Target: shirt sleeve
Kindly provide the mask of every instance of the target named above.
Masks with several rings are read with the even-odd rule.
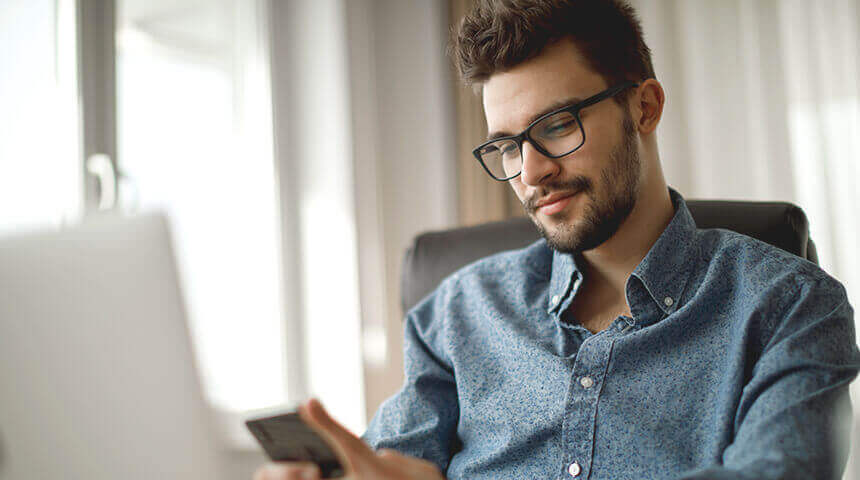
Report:
[[[455,449],[456,426],[459,419],[459,408],[453,368],[444,355],[445,331],[441,295],[438,291],[407,314],[404,329],[404,359],[405,381],[401,389],[381,405],[371,421],[362,439],[375,449],[384,448],[394,449],[404,454],[425,459],[436,464],[445,473]]]
[[[848,456],[852,419],[849,386],[860,368],[860,355],[856,343],[852,306],[848,303],[844,287],[831,277],[799,287],[792,295],[787,311],[776,326],[753,370],[751,379],[744,388],[735,418],[735,433],[733,441],[723,452],[722,464],[685,473],[680,480],[799,479],[840,480]]]

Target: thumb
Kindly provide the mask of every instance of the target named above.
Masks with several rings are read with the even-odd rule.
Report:
[[[311,399],[299,407],[299,416],[330,445],[348,472],[354,472],[367,463],[375,460],[375,454],[364,442],[331,417],[318,400]]]

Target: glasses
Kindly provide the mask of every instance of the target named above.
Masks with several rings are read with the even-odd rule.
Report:
[[[578,150],[585,143],[585,134],[579,114],[580,110],[614,96],[631,87],[638,87],[639,83],[629,82],[606,90],[577,103],[543,115],[530,124],[524,131],[517,135],[497,138],[484,143],[473,150],[473,154],[492,178],[499,181],[507,181],[519,175],[522,169],[522,144],[526,139],[542,154],[551,158],[559,158]]]

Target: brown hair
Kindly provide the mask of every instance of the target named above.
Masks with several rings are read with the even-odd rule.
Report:
[[[604,78],[609,88],[627,81],[640,81],[655,77],[650,50],[644,42],[640,22],[633,8],[623,0],[477,0],[470,14],[466,15],[452,31],[447,53],[452,56],[461,80],[467,85],[471,85],[477,90],[494,73],[505,71],[538,55],[547,45],[568,37],[572,40],[590,67]],[[630,89],[614,98],[619,104],[624,105]]]

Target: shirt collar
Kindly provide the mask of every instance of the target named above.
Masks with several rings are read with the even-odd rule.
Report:
[[[681,295],[694,268],[698,250],[695,240],[696,224],[681,194],[669,186],[669,193],[675,212],[673,218],[632,273],[626,284],[626,295],[632,311],[637,309],[633,303],[635,283],[631,281],[634,277],[640,281],[651,298],[666,315],[680,307]],[[569,293],[572,287],[579,288],[578,281],[582,276],[577,263],[582,264],[580,255],[553,251],[553,257],[548,300],[548,311],[554,313],[563,305],[570,304]]]
[[[552,313],[556,312],[563,303],[573,285],[582,277],[577,263],[581,258],[579,254],[575,254],[563,253],[553,250],[553,257],[549,290],[549,300],[548,311]]]
[[[696,240],[696,224],[681,194],[670,187],[669,192],[675,212],[672,220],[630,276],[639,279],[651,297],[667,315],[679,308],[682,294],[698,260],[699,249]],[[628,279],[626,290],[628,301],[631,297],[632,281]]]

